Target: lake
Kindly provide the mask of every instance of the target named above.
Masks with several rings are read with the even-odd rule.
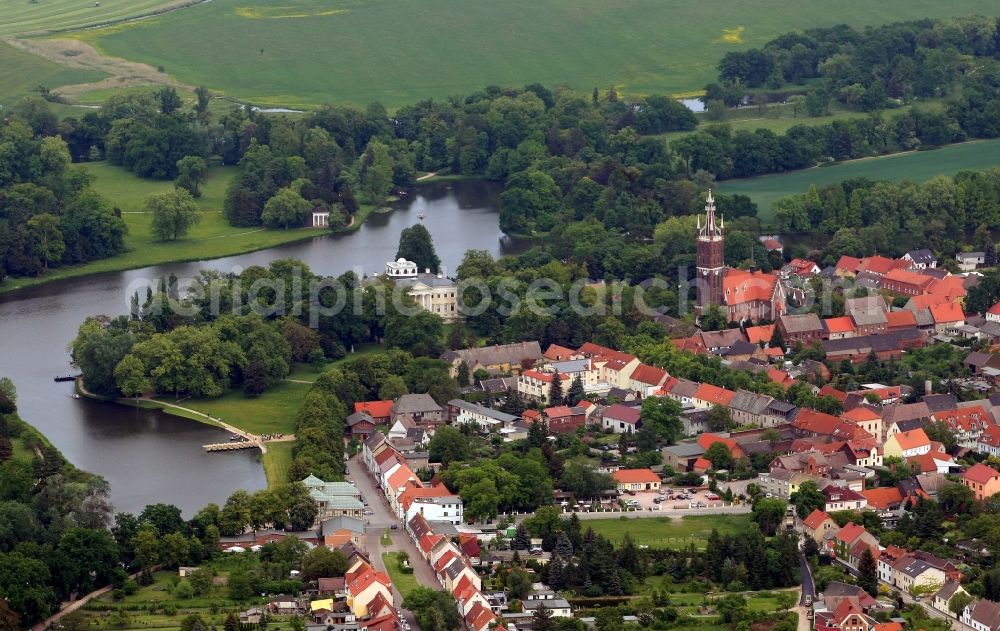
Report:
[[[178,505],[188,517],[208,502],[222,503],[235,489],[257,490],[267,485],[257,452],[204,453],[202,444],[227,441],[228,432],[154,410],[143,410],[71,397],[73,383],[53,383],[53,376],[71,373],[67,348],[81,322],[89,315],[116,315],[128,312],[128,284],[140,279],[154,279],[174,274],[181,278],[195,276],[199,270],[237,271],[252,265],[264,265],[276,258],[299,258],[316,273],[333,276],[352,269],[361,274],[382,273],[385,262],[394,258],[401,229],[422,222],[428,229],[447,273],[452,274],[467,249],[485,249],[498,257],[523,251],[528,246],[507,239],[498,228],[497,208],[500,186],[487,182],[460,181],[423,184],[395,205],[393,213],[373,214],[354,234],[329,235],[248,254],[201,262],[170,264],[129,271],[68,279],[0,295],[0,375],[10,376],[17,386],[19,415],[44,433],[76,466],[105,477],[112,484],[112,499],[118,511],[138,512],[148,503],[163,502]]]

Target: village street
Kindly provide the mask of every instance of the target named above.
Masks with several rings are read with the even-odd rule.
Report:
[[[368,503],[368,509],[374,514],[366,516],[366,534],[367,548],[372,564],[378,570],[385,573],[386,569],[382,554],[389,551],[405,551],[408,555],[418,583],[423,587],[440,588],[431,567],[422,557],[416,546],[405,530],[405,524],[392,513],[385,497],[376,486],[374,480],[362,463],[360,457],[356,456],[348,461],[349,480],[355,484],[362,496]],[[394,583],[393,592],[396,606],[403,611],[404,615],[414,630],[419,628],[412,613],[402,608],[403,598]],[[381,535],[388,530],[392,541],[392,546],[382,546]],[[396,530],[390,529],[396,524]]]

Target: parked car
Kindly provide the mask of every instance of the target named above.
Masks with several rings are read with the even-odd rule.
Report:
[[[395,530],[398,529],[398,525],[394,523],[395,524],[391,524],[390,528],[391,530]]]

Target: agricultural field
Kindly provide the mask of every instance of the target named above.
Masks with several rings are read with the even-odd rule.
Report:
[[[191,0],[86,0],[0,0],[0,15],[4,16],[0,24],[0,37],[7,37],[85,27],[109,23],[161,11],[167,8],[188,5]]]
[[[775,201],[790,195],[805,193],[812,184],[819,187],[850,179],[864,177],[875,180],[903,180],[926,181],[938,175],[952,175],[963,170],[981,170],[1000,166],[1000,138],[946,146],[938,149],[912,152],[855,160],[781,174],[773,174],[750,178],[723,181],[716,188],[722,193],[748,195],[758,206],[758,216],[765,227],[774,219],[772,206]]]
[[[709,0],[695,3],[684,0],[625,0],[611,4],[603,0],[427,0],[417,3],[400,0],[304,0],[277,3],[264,0],[216,0],[156,17],[73,34],[106,54],[164,68],[166,73],[187,85],[202,85],[254,104],[305,108],[326,102],[365,104],[377,101],[391,109],[423,99],[467,94],[491,84],[516,85],[538,82],[586,91],[614,87],[629,94],[664,93],[695,94],[716,77],[715,65],[726,52],[758,46],[787,30],[849,22],[859,26],[915,18],[981,14],[981,1],[886,0],[875,4],[861,0],[843,0],[834,4],[813,0],[760,0],[750,3]]]
[[[102,72],[69,68],[18,49],[6,43],[0,42],[0,109],[7,109],[14,105],[23,97],[37,94],[36,89],[40,84],[50,88],[55,88],[66,85],[98,81],[108,76]],[[0,0],[0,15],[4,15],[3,6],[7,0]]]
[[[221,211],[226,187],[236,173],[235,167],[213,167],[202,189],[203,195],[197,202],[204,212],[199,223],[190,230],[187,236],[172,242],[154,241],[151,229],[152,215],[141,212],[146,197],[151,194],[171,190],[173,182],[139,178],[122,168],[102,162],[95,162],[79,165],[95,177],[93,187],[116,207],[121,208],[128,231],[126,242],[127,251],[122,255],[81,265],[51,270],[43,277],[28,279],[11,279],[3,285],[0,291],[8,291],[57,279],[95,273],[139,268],[168,262],[210,259],[258,250],[320,234],[315,229],[303,228],[286,230],[232,227],[227,223]]]
[[[586,520],[581,522],[583,529],[592,528],[595,533],[603,535],[613,542],[617,543],[623,540],[626,533],[630,535],[637,545],[647,545],[653,547],[667,547],[674,548],[685,547],[693,543],[698,549],[703,549],[712,530],[717,530],[720,535],[735,535],[745,530],[751,521],[749,515],[686,515],[679,519],[673,519],[666,517],[623,519]]]

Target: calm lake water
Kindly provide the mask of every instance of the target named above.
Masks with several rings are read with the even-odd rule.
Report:
[[[335,275],[353,269],[361,273],[381,272],[385,262],[394,258],[401,229],[422,222],[431,232],[438,253],[448,273],[453,273],[467,249],[485,249],[498,256],[520,252],[526,246],[506,240],[498,228],[497,201],[500,187],[482,181],[427,184],[411,192],[392,213],[372,215],[356,233],[322,237],[244,255],[193,263],[174,264],[68,280],[0,295],[0,375],[10,376],[17,386],[20,415],[46,435],[74,465],[104,476],[111,484],[116,510],[139,512],[147,503],[164,502],[179,505],[188,517],[208,502],[222,503],[235,489],[256,490],[267,486],[257,452],[206,454],[200,445],[228,440],[224,431],[164,413],[72,398],[73,383],[53,383],[53,376],[71,373],[67,348],[83,318],[92,315],[115,315],[128,312],[128,285],[135,280],[175,274],[180,278],[191,277],[203,268],[227,271],[265,264],[276,258],[300,258],[318,274]]]

